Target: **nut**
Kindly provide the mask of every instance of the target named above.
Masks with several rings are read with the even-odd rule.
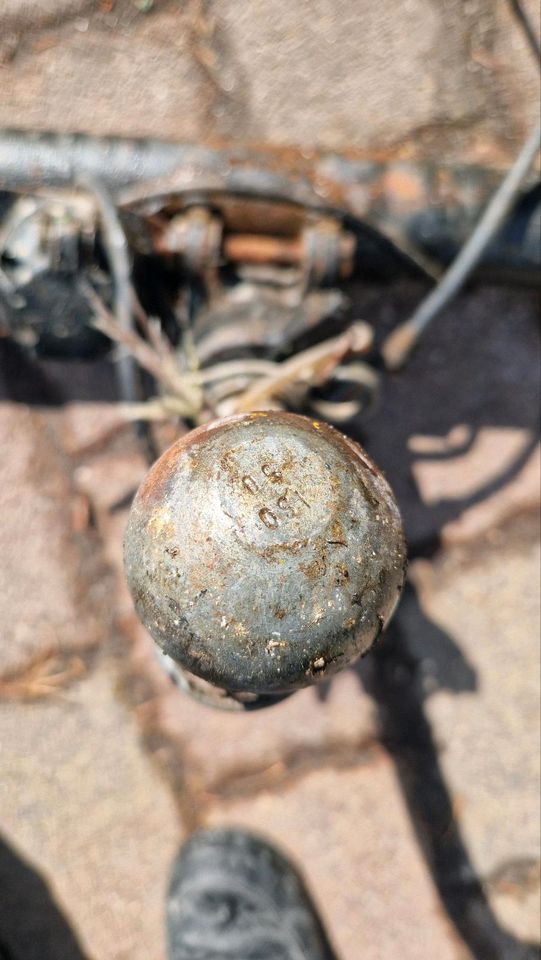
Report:
[[[370,649],[395,608],[404,581],[405,547],[399,511],[387,481],[359,446],[327,425],[290,413],[258,412],[213,422],[182,437],[151,468],[132,505],[125,540],[125,570],[138,615],[160,647],[186,670],[228,691],[273,694],[305,686],[330,675]]]

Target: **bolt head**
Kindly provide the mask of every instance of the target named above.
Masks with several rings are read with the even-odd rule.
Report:
[[[261,412],[219,420],[181,437],[151,468],[132,505],[125,538],[125,572],[139,617],[162,649],[188,671],[228,691],[268,694],[294,690],[328,676],[369,650],[393,612],[404,582],[405,546],[399,510],[386,480],[361,447],[329,426],[291,413]]]

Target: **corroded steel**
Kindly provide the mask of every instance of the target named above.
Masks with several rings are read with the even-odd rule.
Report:
[[[399,511],[386,480],[360,447],[324,423],[289,413],[258,412],[214,422],[179,439],[154,465],[139,490],[132,507],[125,539],[125,562],[127,578],[139,616],[162,649],[193,674],[232,692],[276,693],[302,687],[339,670],[371,647],[395,608],[404,580],[405,548]]]
[[[441,266],[449,262],[468,236],[505,172],[497,168],[444,162],[424,164],[406,160],[396,153],[348,152],[347,156],[327,151],[249,146],[233,142],[220,147],[120,138],[98,138],[82,135],[0,130],[0,187],[7,192],[55,185],[63,187],[79,182],[86,175],[97,177],[110,187],[133,231],[132,242],[146,219],[165,209],[170,217],[196,202],[218,210],[225,223],[230,221],[235,234],[255,235],[265,223],[265,233],[278,237],[296,235],[305,222],[307,212],[353,218],[360,233],[361,267],[378,269],[383,252],[388,276],[390,262],[411,268],[413,264],[435,278]],[[497,271],[494,275],[500,279],[504,266],[506,278],[538,285],[539,267],[539,197],[535,190],[537,175],[530,175],[521,204],[522,228],[489,249],[483,261],[483,268]],[[260,250],[251,242],[250,254],[254,259]],[[377,243],[371,231],[379,235]]]

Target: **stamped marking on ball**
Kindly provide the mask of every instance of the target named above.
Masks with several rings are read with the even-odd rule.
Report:
[[[301,504],[310,511],[310,505],[297,489],[286,488],[284,492],[278,495],[275,509],[273,504],[273,509],[269,506],[261,507],[258,511],[259,518],[268,529],[274,529],[281,523],[284,517],[288,518],[297,517],[302,509]],[[274,484],[284,484],[284,479],[282,472],[269,463],[264,463],[260,469],[264,476]],[[265,492],[265,484],[260,487],[252,475],[243,475],[242,484],[245,489],[254,496]],[[274,495],[276,491],[269,491]]]
[[[267,437],[259,436],[234,445],[220,460],[216,474],[221,508],[225,514],[237,524],[239,536],[257,541],[263,536],[269,537],[275,546],[281,539],[285,544],[301,542],[313,536],[327,524],[329,511],[332,507],[333,486],[327,470],[323,469],[320,461],[300,438],[293,438],[290,444],[277,444]]]
[[[270,511],[266,508],[259,509],[259,516],[264,525],[270,529],[277,527],[279,522],[277,516]]]

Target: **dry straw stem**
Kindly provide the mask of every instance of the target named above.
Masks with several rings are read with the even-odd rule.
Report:
[[[359,355],[367,352],[372,344],[373,334],[371,327],[364,322],[357,322],[349,327],[344,333],[305,350],[278,365],[276,372],[262,378],[232,402],[231,413],[242,413],[264,408],[271,401],[292,385],[298,383],[306,385],[307,390],[313,386],[321,385],[330,378],[337,366],[349,355]]]
[[[205,407],[210,405],[205,395],[205,386],[242,375],[256,378],[255,382],[239,394],[222,404],[221,414],[242,413],[271,406],[293,386],[305,394],[312,387],[324,384],[347,356],[365,354],[371,347],[373,336],[371,326],[358,321],[342,334],[311,347],[280,363],[254,359],[234,360],[218,364],[202,370],[179,371],[177,356],[169,341],[165,338],[157,322],[149,320],[146,325],[150,342],[146,341],[134,330],[121,325],[92,290],[88,288],[87,295],[95,311],[94,326],[124,348],[164,389],[164,395],[139,403],[122,404],[121,408],[127,420],[160,420],[179,417],[199,418]]]
[[[84,676],[86,672],[86,667],[82,659],[77,656],[73,656],[66,662],[64,658],[52,653],[46,653],[35,660],[23,670],[13,675],[0,680],[0,701],[4,700],[31,701],[35,700],[61,697],[66,687],[76,680]]]

